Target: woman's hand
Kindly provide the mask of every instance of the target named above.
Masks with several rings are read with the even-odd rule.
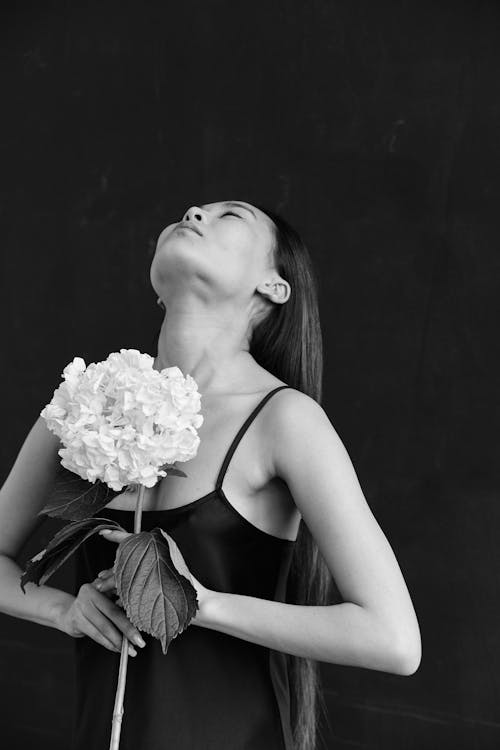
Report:
[[[204,605],[211,591],[205,587],[195,578],[193,574],[189,571],[189,579],[196,591],[199,607],[195,615],[190,622],[190,624],[203,625],[203,611]],[[97,590],[109,596],[117,596],[116,586],[113,568],[109,568],[100,572],[93,583]],[[98,533],[105,539],[118,543],[130,536],[130,533],[117,530],[104,530]],[[176,551],[188,571],[189,569],[177,545],[171,536],[169,536],[170,543],[175,544]],[[117,599],[115,604],[122,605],[121,599]]]
[[[112,651],[121,652],[122,640],[124,635],[129,641],[129,654],[135,657],[137,653],[132,643],[142,647],[146,645],[139,632],[128,619],[123,609],[111,601],[109,597],[99,591],[93,583],[85,583],[80,588],[77,596],[73,599],[72,603],[59,614],[57,626],[60,630],[73,637],[89,636],[98,643]]]

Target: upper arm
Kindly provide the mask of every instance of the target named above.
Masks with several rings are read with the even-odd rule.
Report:
[[[40,522],[39,512],[46,503],[46,496],[51,484],[54,480],[57,467],[60,462],[58,451],[61,446],[59,438],[49,431],[43,418],[39,416],[30,430],[0,491],[0,553],[13,558],[17,556],[26,540]]]
[[[286,482],[304,521],[312,534],[344,600],[366,607],[374,613],[397,634],[411,643],[418,639],[418,628],[413,606],[403,576],[391,547],[369,507],[346,449],[324,410],[314,399],[296,390],[286,390],[276,399],[271,420],[274,472]]]

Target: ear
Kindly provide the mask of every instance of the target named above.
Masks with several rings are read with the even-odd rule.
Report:
[[[284,280],[281,276],[277,276],[269,280],[263,282],[257,286],[257,291],[274,303],[281,304],[285,302],[289,299],[291,292],[291,288],[288,282]]]

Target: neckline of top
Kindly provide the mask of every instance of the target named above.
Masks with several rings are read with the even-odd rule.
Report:
[[[268,392],[258,403],[243,423],[232,441],[226,453],[217,478],[215,488],[204,495],[187,503],[171,508],[141,510],[143,514],[173,514],[185,512],[207,501],[219,492],[222,495],[225,503],[229,508],[234,510],[243,521],[246,521],[252,528],[268,537],[293,544],[297,540],[292,540],[284,538],[268,533],[257,527],[236,510],[232,504],[226,498],[222,485],[229,463],[236,448],[244,434],[247,428],[273,394],[280,390],[292,387],[288,385],[280,385]],[[136,509],[108,508],[105,506],[102,510],[108,512],[127,513],[134,513]]]
[[[217,487],[204,495],[194,500],[172,508],[148,509],[143,509],[141,514],[168,513],[174,513],[174,514],[193,507],[211,498],[218,490]],[[124,508],[107,508],[106,506],[101,510],[129,513],[135,513],[135,508],[128,509]]]
[[[198,506],[217,496],[221,499],[225,506],[239,518],[241,522],[262,537],[289,545],[294,545],[298,539],[290,539],[278,536],[257,527],[248,519],[239,512],[228,500],[222,488],[214,490],[198,499],[174,508],[142,510],[142,514],[147,516],[150,519],[159,518],[189,512],[193,507]],[[125,518],[136,511],[132,509],[104,508],[102,512],[122,514]]]

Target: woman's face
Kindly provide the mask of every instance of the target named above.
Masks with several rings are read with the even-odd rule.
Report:
[[[186,279],[192,282],[196,278],[212,282],[214,286],[230,296],[239,291],[253,291],[271,267],[271,250],[274,244],[273,223],[267,215],[252,205],[243,201],[223,201],[199,206],[191,206],[182,217],[182,221],[170,224],[160,234],[151,268],[151,283],[162,299],[168,299],[170,284],[179,283]]]

